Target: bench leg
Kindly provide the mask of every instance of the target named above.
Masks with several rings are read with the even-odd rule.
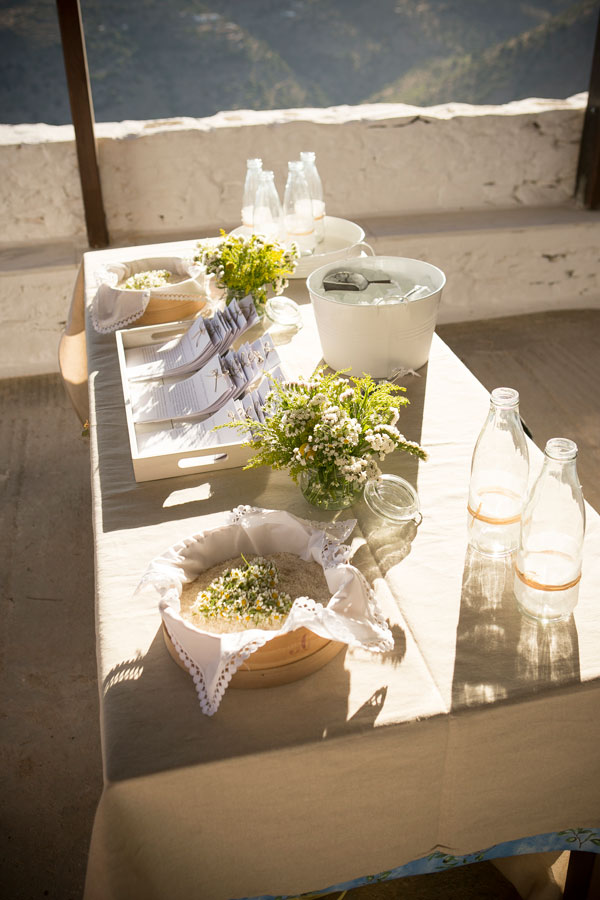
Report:
[[[582,851],[571,851],[567,873],[564,894],[564,900],[597,900],[600,896],[600,854]]]

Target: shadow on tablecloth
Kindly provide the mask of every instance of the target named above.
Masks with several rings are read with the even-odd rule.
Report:
[[[381,658],[381,684],[349,718],[350,678],[343,651],[322,669],[293,683],[269,689],[243,690],[228,688],[218,712],[210,718],[201,712],[191,677],[174,663],[166,649],[160,628],[147,652],[114,667],[103,682],[103,730],[107,776],[111,782],[183,767],[322,741],[348,733],[361,733],[373,727],[386,699],[388,675],[385,668],[399,664],[405,652],[406,640],[402,628],[393,629],[396,647]]]
[[[460,614],[457,630],[455,663],[452,693],[452,708],[457,709],[518,698],[524,695],[581,682],[578,636],[573,615],[565,622],[543,625],[528,619],[518,611],[513,589],[514,556],[490,559],[467,547],[463,576]]]

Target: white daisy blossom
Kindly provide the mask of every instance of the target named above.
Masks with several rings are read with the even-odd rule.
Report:
[[[265,423],[251,422],[249,445],[256,451],[250,466],[268,465],[277,469],[288,469],[294,479],[310,470],[311,483],[317,483],[319,492],[337,491],[347,486],[353,494],[368,481],[378,478],[381,473],[378,463],[395,450],[402,450],[426,459],[426,455],[417,443],[407,441],[396,427],[400,409],[407,401],[397,394],[401,389],[374,383],[370,377],[345,379],[319,370],[310,379],[302,378],[280,384],[274,383],[264,405]]]
[[[367,474],[368,460],[362,457],[354,457],[349,462],[340,462],[340,471],[346,481],[353,482],[360,484],[364,484],[367,480]]]
[[[329,424],[334,424],[339,421],[340,415],[340,411],[338,406],[329,406],[325,407],[322,414],[323,422]]]
[[[372,429],[376,432],[385,432],[390,435],[397,438],[400,435],[396,427],[390,424],[381,423],[377,425]]]
[[[380,459],[383,459],[385,455],[391,452],[395,449],[396,443],[390,434],[386,431],[373,430],[369,429],[365,433],[365,439],[374,452],[379,454]]]

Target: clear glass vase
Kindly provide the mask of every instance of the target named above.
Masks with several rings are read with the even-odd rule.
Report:
[[[472,461],[468,505],[468,530],[469,544],[480,553],[492,557],[507,555],[518,548],[521,514],[526,500],[529,469],[529,458],[527,444],[519,414],[519,394],[515,389],[502,387],[492,391],[489,413],[475,446]]]
[[[524,510],[520,531],[520,538],[515,567],[514,588],[519,608],[528,616],[545,622],[566,620],[577,604],[581,574],[585,520],[585,512],[583,496],[576,469],[577,446],[573,441],[563,438],[554,438],[547,442],[542,471],[533,488]]]
[[[364,486],[354,482],[333,480],[321,470],[315,469],[305,469],[300,476],[300,487],[303,495],[308,502],[315,506],[325,509],[337,510],[349,507],[361,496]]]

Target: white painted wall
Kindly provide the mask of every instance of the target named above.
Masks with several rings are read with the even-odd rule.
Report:
[[[102,181],[110,235],[117,242],[137,234],[176,235],[238,222],[246,157],[262,156],[265,168],[273,168],[282,191],[288,159],[296,158],[301,149],[314,149],[327,194],[328,213],[358,220],[368,216],[559,205],[571,199],[586,95],[579,95],[566,101],[524,100],[493,108],[454,104],[424,109],[395,104],[303,110],[223,112],[206,119],[181,119],[96,125]],[[1,242],[52,241],[85,237],[72,126],[0,125],[0,199],[6,212]]]
[[[439,264],[449,277],[440,315],[444,322],[552,308],[600,305],[600,215],[579,210],[572,197],[586,94],[562,101],[526,100],[492,108],[453,104],[423,109],[394,104],[309,110],[223,112],[211,118],[101,124],[97,126],[101,174],[109,231],[114,245],[199,236],[238,224],[246,157],[258,155],[273,169],[282,192],[287,162],[304,149],[315,149],[330,214],[352,219],[366,227],[378,252],[417,256]],[[2,204],[0,283],[0,314],[6,351],[0,364],[0,377],[56,371],[56,345],[86,236],[72,127],[39,125],[0,126],[0,200]]]

